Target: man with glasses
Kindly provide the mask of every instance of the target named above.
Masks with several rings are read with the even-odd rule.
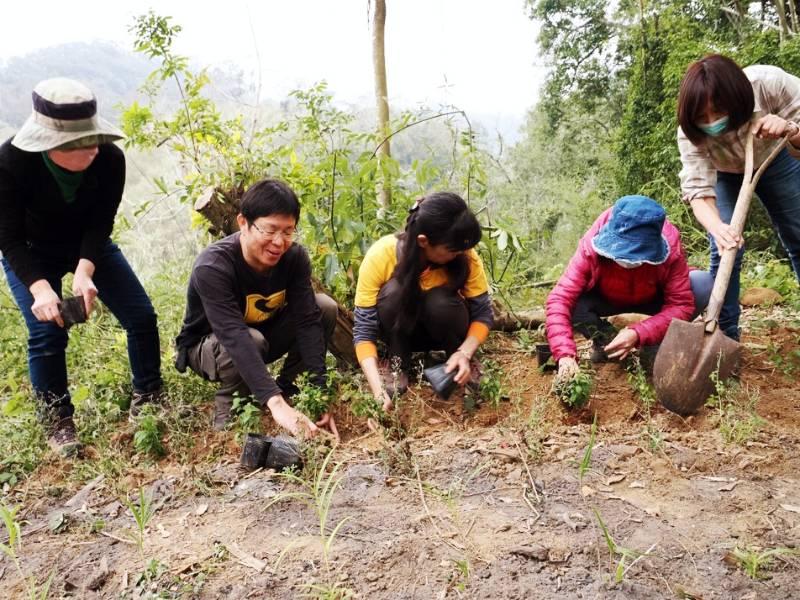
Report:
[[[311,384],[325,385],[326,369],[325,363],[326,343],[335,326],[338,305],[325,294],[314,294],[311,284],[311,265],[306,249],[295,243],[300,207],[296,194],[282,181],[267,178],[251,186],[244,195],[237,219],[239,231],[209,246],[196,259],[190,279],[183,327],[176,340],[178,355],[176,366],[182,373],[187,366],[206,379],[221,383],[215,397],[213,427],[222,430],[229,422],[234,396],[245,398],[252,394],[256,403],[269,409],[276,423],[293,434],[316,435],[318,427],[325,426],[335,431],[332,418],[327,413],[316,425],[286,402],[297,390],[293,381],[302,371],[309,371]],[[275,380],[264,366],[286,355],[280,375]]]

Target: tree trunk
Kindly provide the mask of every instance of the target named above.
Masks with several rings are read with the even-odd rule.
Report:
[[[789,28],[786,13],[785,5],[784,0],[775,0],[774,5],[775,3],[776,10],[778,14],[780,25],[780,43],[784,42],[789,36]]]
[[[214,236],[223,237],[238,231],[237,217],[243,192],[242,188],[237,188],[230,190],[212,187],[205,190],[194,204],[194,209],[205,217],[210,222],[209,231]]]
[[[377,187],[380,210],[384,212],[389,209],[391,202],[391,183],[388,176],[383,168],[385,160],[390,157],[390,142],[388,138],[390,134],[389,119],[388,91],[385,60],[385,52],[384,35],[386,15],[386,5],[385,0],[374,0],[374,7],[372,27],[372,40],[374,79],[377,115],[377,132],[378,140],[385,140],[377,150],[378,165],[382,166],[379,170]]]

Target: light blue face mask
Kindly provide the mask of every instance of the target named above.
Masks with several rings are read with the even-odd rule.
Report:
[[[727,127],[729,122],[729,118],[727,115],[707,124],[697,124],[702,131],[711,137],[715,137],[721,134]]]
[[[622,259],[615,259],[614,262],[621,267],[625,269],[634,269],[642,266],[643,262],[637,261],[629,261]]]

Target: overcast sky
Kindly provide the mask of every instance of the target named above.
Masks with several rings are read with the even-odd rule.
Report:
[[[0,60],[43,47],[73,41],[110,40],[130,49],[133,40],[128,30],[135,16],[154,8],[158,14],[170,16],[183,27],[175,50],[208,65],[233,62],[252,75],[261,70],[262,97],[281,98],[290,90],[325,78],[337,99],[372,104],[373,90],[370,32],[366,0],[226,0],[214,2],[166,0],[152,1],[75,0],[69,1],[4,2],[0,40]],[[387,0],[386,53],[390,103],[409,107],[453,104],[473,114],[520,120],[535,101],[545,71],[537,54],[535,25],[527,17],[522,0]]]

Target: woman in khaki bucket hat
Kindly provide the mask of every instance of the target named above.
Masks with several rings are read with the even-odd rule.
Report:
[[[125,157],[113,142],[123,138],[123,133],[97,114],[97,100],[89,88],[79,82],[64,77],[42,81],[32,91],[33,111],[17,134],[0,146],[0,248],[6,279],[28,327],[28,360],[30,377],[40,419],[47,429],[49,445],[66,456],[80,450],[72,417],[74,410],[68,389],[65,353],[68,339],[62,304],[62,279],[67,272],[74,272],[72,293],[84,300],[76,306],[84,319],[91,311],[98,296],[126,329],[133,383],[132,414],[145,402],[159,398],[161,387],[159,339],[156,314],[147,294],[119,248],[110,240],[114,221],[122,196],[125,180]]]

